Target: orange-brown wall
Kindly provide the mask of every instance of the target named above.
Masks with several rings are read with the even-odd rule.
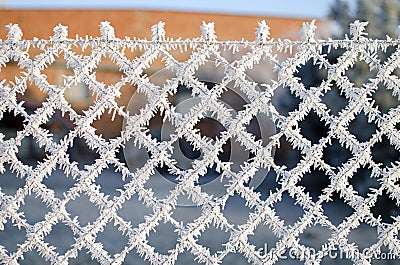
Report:
[[[99,24],[103,21],[110,21],[115,28],[116,36],[122,38],[126,36],[144,38],[142,37],[150,38],[150,27],[160,21],[166,22],[165,28],[168,36],[173,38],[200,37],[200,27],[203,21],[208,22],[215,22],[215,27],[217,35],[220,40],[239,40],[243,38],[250,40],[254,40],[254,32],[258,22],[265,19],[271,30],[272,37],[289,38],[295,38],[304,21],[309,21],[309,19],[288,18],[215,14],[157,11],[125,10],[0,10],[0,38],[4,39],[6,35],[5,25],[12,23],[19,24],[22,29],[24,34],[24,38],[30,39],[34,37],[43,38],[47,38],[53,34],[52,29],[60,23],[69,27],[70,37],[75,37],[76,34],[94,36],[99,36]]]

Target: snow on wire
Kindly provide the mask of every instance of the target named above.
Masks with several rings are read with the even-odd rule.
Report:
[[[181,253],[190,252],[198,263],[221,264],[229,253],[239,253],[252,264],[275,264],[284,252],[298,253],[313,252],[298,259],[308,264],[318,264],[333,250],[360,253],[351,257],[352,263],[369,265],[375,253],[380,253],[384,245],[391,253],[400,254],[400,216],[394,217],[390,224],[372,214],[371,209],[381,194],[386,193],[400,206],[400,165],[397,161],[385,167],[374,161],[370,150],[385,136],[396,150],[400,150],[400,135],[396,126],[400,121],[400,106],[394,106],[384,113],[375,106],[373,96],[381,84],[396,97],[400,96],[399,80],[394,71],[400,67],[399,39],[378,40],[369,38],[365,31],[367,23],[356,21],[350,25],[350,38],[321,40],[316,39],[314,22],[303,24],[302,39],[298,41],[270,39],[269,26],[262,20],[255,31],[255,40],[219,41],[212,22],[201,25],[201,37],[193,39],[171,39],[166,36],[163,21],[151,27],[151,40],[114,37],[114,29],[107,21],[100,24],[100,37],[68,38],[68,27],[60,25],[54,28],[54,35],[47,39],[24,40],[22,32],[18,25],[9,24],[7,40],[0,40],[0,62],[2,70],[11,61],[16,61],[23,74],[8,84],[5,79],[0,82],[0,118],[6,111],[24,117],[24,126],[15,137],[6,140],[0,132],[0,172],[5,175],[8,168],[25,182],[12,196],[0,191],[0,232],[9,220],[17,227],[26,230],[25,239],[13,253],[0,244],[0,263],[5,264],[19,264],[26,252],[35,251],[46,260],[56,264],[68,264],[82,249],[102,264],[121,264],[133,252],[153,264],[174,264]],[[145,185],[158,166],[167,166],[170,173],[180,180],[164,199],[158,200]],[[86,194],[101,213],[93,223],[83,226],[69,214],[66,205],[81,195]],[[163,222],[172,223],[178,238],[175,248],[163,255],[148,243],[148,235]],[[130,140],[152,153],[144,166],[133,172],[117,155],[117,151]],[[125,118],[126,124],[119,137],[106,139],[96,133],[92,125],[106,111]],[[128,181],[120,191],[120,195],[112,198],[101,192],[95,181],[110,164]],[[97,100],[81,114],[73,108],[64,95],[70,86],[79,82],[85,82]],[[95,238],[111,222],[129,239],[121,252],[111,256]],[[147,103],[137,114],[132,115],[115,101],[121,94],[120,88],[126,84],[132,84],[147,97]],[[194,161],[189,169],[178,168],[172,154],[172,144],[181,137],[187,139],[194,148],[202,152],[202,156]],[[268,113],[277,129],[266,145],[246,130],[246,126],[257,113]],[[76,241],[63,255],[43,239],[59,221],[70,228]],[[228,182],[225,195],[219,197],[208,194],[196,182],[214,165]],[[84,138],[88,146],[99,155],[94,163],[82,169],[69,159],[68,148],[73,145],[76,137]],[[315,200],[298,184],[306,173],[317,168],[329,176],[330,183]],[[222,161],[218,156],[229,139],[236,142],[255,155],[240,165],[240,170],[233,170],[231,163]],[[260,168],[274,171],[279,188],[270,192],[266,199],[246,184]],[[68,114],[75,127],[58,142],[53,141],[51,132],[43,126],[54,113],[56,109]],[[137,227],[117,213],[132,195],[138,195],[142,204],[152,210]],[[250,211],[246,222],[235,226],[223,213],[226,201],[235,194],[241,195]],[[46,150],[46,157],[33,166],[24,164],[17,156],[22,140],[31,135],[39,146]],[[277,214],[274,204],[282,199],[284,193],[288,193],[305,212],[293,225],[289,225]],[[343,201],[353,209],[353,213],[336,226],[325,214],[322,204],[331,200],[334,193],[338,193]],[[110,58],[124,75],[118,83],[108,86],[98,81],[92,73],[104,57]],[[226,131],[213,141],[200,135],[194,128],[207,111],[215,113]],[[302,135],[299,125],[312,110],[328,128],[327,134],[314,143]],[[160,112],[177,130],[168,140],[159,141],[151,136],[145,128],[156,112]],[[19,209],[29,194],[37,196],[49,209],[42,221],[30,224]],[[310,60],[319,68],[327,71],[327,77],[316,87],[305,87],[296,75],[298,68]],[[185,115],[180,115],[169,100],[169,96],[176,94],[179,83],[191,88],[191,96],[199,98],[199,102]],[[77,182],[60,199],[42,182],[58,168]],[[349,234],[363,222],[377,230],[377,240],[365,252],[348,240]],[[230,81],[250,100],[235,116],[230,109],[218,100]],[[224,68],[222,82],[209,89],[195,78],[195,72],[208,61]],[[302,244],[298,238],[307,228],[318,224],[331,230],[329,238],[318,250]],[[361,111],[378,127],[368,141],[360,141],[349,132],[349,125]],[[230,233],[229,239],[215,254],[197,240],[210,225]],[[41,72],[52,64],[60,55],[66,61],[66,68],[74,70],[74,75],[64,77],[64,85],[53,86]],[[278,242],[269,252],[262,253],[248,239],[262,223],[271,229]],[[371,188],[366,196],[361,196],[349,182],[357,170],[363,167],[371,168],[370,178],[378,179],[379,187]],[[283,137],[302,155],[293,169],[274,161],[273,150],[279,148]],[[35,85],[48,97],[34,113],[29,113],[16,96],[25,92],[30,83]],[[277,75],[276,79],[262,85],[247,79],[246,71],[263,61],[271,62]],[[351,158],[335,168],[323,160],[323,152],[334,139],[351,152]],[[201,215],[186,224],[174,219],[173,214],[183,194],[201,209]],[[279,87],[286,87],[300,100],[295,109],[285,114],[278,111],[272,99]],[[144,73],[159,58],[174,75],[163,87],[154,85]],[[370,71],[377,70],[377,75],[358,87],[346,76],[346,71],[361,60],[368,64]],[[334,82],[349,104],[337,113],[332,113],[321,98],[332,89]],[[344,49],[335,62],[329,61],[325,56],[323,49]],[[235,53],[246,47],[239,59],[229,62],[223,55],[224,51]],[[182,62],[175,59],[172,52],[190,52],[190,57]],[[137,57],[130,59],[123,54],[125,49],[142,51]],[[395,49],[382,64],[377,52]],[[78,55],[73,47],[79,47],[84,51],[90,48],[89,55]],[[42,52],[32,58],[28,52],[32,46]],[[276,53],[283,53],[287,56],[280,60]]]

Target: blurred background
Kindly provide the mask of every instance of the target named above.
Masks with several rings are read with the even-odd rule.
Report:
[[[145,38],[150,39],[150,27],[160,21],[165,21],[166,36],[173,38],[196,38],[201,35],[200,28],[203,22],[214,22],[218,40],[254,40],[257,23],[265,19],[270,28],[271,38],[298,40],[302,23],[316,19],[317,38],[340,38],[349,33],[349,24],[357,19],[370,22],[366,29],[372,38],[386,39],[386,35],[397,38],[397,26],[400,21],[400,0],[322,0],[250,1],[246,0],[230,1],[112,1],[9,1],[1,0],[0,5],[0,40],[8,38],[5,26],[11,23],[19,24],[25,39],[47,39],[53,35],[53,28],[59,24],[68,26],[69,37],[100,36],[99,23],[108,20],[114,28],[116,37]],[[94,103],[96,96],[92,94],[90,85],[82,82],[68,88],[65,96],[77,113],[81,113]],[[383,168],[399,161],[399,150],[390,143],[388,137],[384,136],[381,142],[375,145],[372,151],[373,160]],[[304,121],[299,124],[302,134],[314,144],[327,135],[328,128],[312,110]],[[329,177],[323,170],[315,170],[306,174],[300,182],[315,200],[329,184]],[[104,58],[94,71],[97,80],[108,86],[117,83],[125,74],[108,58]],[[57,110],[51,119],[41,126],[52,132],[54,141],[58,141],[75,127],[68,114],[62,115]],[[321,70],[311,61],[298,68],[297,76],[306,88],[318,86],[327,76],[327,70]],[[117,115],[115,120],[111,121],[111,115],[106,113],[91,125],[107,140],[119,136],[123,125],[123,119]],[[76,161],[80,168],[93,163],[97,156],[87,145],[85,139],[77,137],[69,151],[71,161]],[[37,145],[34,138],[27,136],[19,149],[18,158],[25,163],[33,166],[45,157],[45,151]],[[290,169],[294,168],[301,159],[300,152],[285,139],[281,139],[281,145],[275,152],[275,164],[285,165]],[[12,111],[5,111],[0,121],[0,130],[5,140],[15,137],[18,131],[23,129],[26,120]],[[361,112],[349,126],[349,132],[361,142],[368,141],[378,128]],[[334,139],[324,152],[324,161],[337,169],[352,157],[351,152]],[[291,93],[289,87],[279,87],[273,99],[275,107],[283,116],[297,108],[300,99]],[[18,98],[29,113],[33,113],[46,100],[47,94],[33,84],[27,84],[27,90]],[[62,54],[52,65],[42,71],[51,85],[63,86],[64,76],[74,75],[73,70],[67,68]],[[371,169],[366,167],[359,169],[350,181],[360,196],[366,196],[370,188],[379,187],[378,181],[371,177]],[[338,114],[348,105],[348,99],[339,85],[335,84],[322,100],[334,115]],[[391,216],[399,214],[399,209],[394,200],[384,193],[372,209],[374,216],[380,216],[384,222],[393,223]],[[360,59],[346,74],[350,81],[360,87],[378,72],[370,70],[368,64]],[[389,109],[399,105],[399,99],[382,84],[373,96],[379,110],[386,114]],[[273,71],[274,65],[267,61],[246,72],[250,79],[260,83],[269,83],[276,78],[277,73]],[[15,61],[11,60],[0,70],[0,80],[6,80],[3,85],[12,85],[14,78],[20,76],[22,71]],[[220,123],[204,120],[198,127],[204,135],[214,138],[223,130]],[[258,190],[264,197],[279,186],[275,181],[276,174],[272,170]],[[137,87],[126,85],[121,88],[122,95],[118,100],[119,106],[127,106]],[[332,210],[332,219],[342,219],[354,211],[346,205],[341,206],[339,215],[337,208],[329,210],[330,206],[324,205],[327,213]],[[162,122],[162,114],[158,113],[149,124],[150,134],[160,140],[159,129]],[[149,77],[164,68],[162,60],[157,60],[143,73]],[[335,63],[344,50],[336,49],[330,51],[323,49],[329,63]],[[197,156],[191,145],[183,140],[180,144],[183,153],[190,157]],[[240,58],[248,49],[244,49],[235,54],[224,52],[224,57],[231,62]],[[394,52],[394,48],[378,52],[381,64]],[[249,125],[248,130],[260,139],[260,127],[256,122]],[[186,60],[190,54],[171,51],[172,55],[179,61]],[[129,60],[141,55],[143,51],[125,51],[125,55]],[[243,109],[246,99],[238,99],[236,111]],[[32,58],[43,51],[32,47],[29,52]],[[275,51],[280,61],[292,55]],[[77,54],[89,55],[91,50],[74,49]],[[340,204],[339,194],[335,194],[333,200]],[[182,87],[179,93],[187,93],[189,88]],[[124,162],[125,156],[121,150],[120,159]],[[290,203],[295,201],[287,196]],[[207,73],[212,76],[212,70]],[[394,75],[400,74],[395,70]]]

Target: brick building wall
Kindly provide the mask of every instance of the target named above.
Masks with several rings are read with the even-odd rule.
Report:
[[[310,21],[309,19],[299,18],[264,17],[221,14],[190,13],[186,12],[126,10],[0,10],[0,37],[4,39],[6,32],[4,26],[10,23],[16,23],[20,25],[23,30],[25,38],[48,38],[52,33],[53,27],[60,23],[69,27],[70,37],[74,37],[76,34],[83,35],[99,36],[99,23],[106,20],[111,22],[115,29],[116,37],[123,37],[128,36],[142,38],[150,38],[150,27],[160,21],[166,22],[166,27],[167,36],[174,38],[182,37],[186,38],[198,37],[200,33],[199,27],[203,21],[210,22],[215,22],[217,35],[219,40],[236,39],[254,39],[254,30],[257,26],[257,22],[265,19],[271,28],[271,36],[277,38],[296,38],[303,21]],[[326,23],[324,20],[320,23]]]

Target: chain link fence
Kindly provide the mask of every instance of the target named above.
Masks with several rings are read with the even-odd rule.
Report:
[[[169,39],[161,22],[153,26],[151,39],[115,38],[113,27],[107,21],[100,24],[100,37],[68,37],[67,27],[58,25],[49,39],[24,40],[18,25],[9,25],[7,39],[0,41],[0,119],[0,263],[5,264],[195,264],[395,264],[400,254],[399,217],[400,189],[399,159],[400,143],[399,71],[400,61],[399,39],[371,40],[365,32],[366,23],[357,21],[350,25],[350,37],[322,40],[316,38],[314,22],[303,24],[301,41],[271,39],[268,25],[262,20],[256,29],[255,40],[218,41],[213,23],[202,23],[200,37],[193,39]],[[118,73],[118,78],[105,74],[105,68]]]

